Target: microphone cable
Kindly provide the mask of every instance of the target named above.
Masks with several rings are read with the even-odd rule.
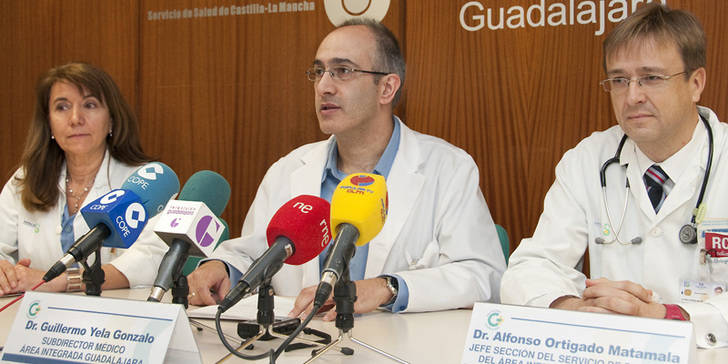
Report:
[[[4,311],[7,308],[24,297],[25,293],[23,293],[1,308],[0,307],[0,312]],[[33,291],[43,284],[47,282],[43,280],[36,285],[36,286],[31,289],[31,291]]]
[[[276,358],[275,353],[272,348],[268,352],[256,355],[247,355],[243,354],[238,351],[228,343],[227,339],[224,334],[221,325],[221,315],[223,311],[218,305],[218,309],[215,316],[215,325],[219,338],[223,344],[228,350],[232,354],[240,358],[247,360],[254,360],[265,359],[267,356],[270,360],[270,364],[274,364]],[[248,342],[246,341],[240,346],[243,348],[247,347]]]
[[[288,346],[303,330],[307,326],[323,305],[314,305],[311,311],[306,317],[299,325],[288,337],[279,347],[275,352],[275,356],[272,357],[273,363],[275,359],[277,359]]]

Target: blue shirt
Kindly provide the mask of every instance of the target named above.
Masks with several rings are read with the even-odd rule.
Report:
[[[62,248],[62,250],[65,254],[75,242],[74,229],[73,225],[75,217],[79,214],[69,215],[68,205],[65,206],[61,222],[61,227],[62,227],[60,240]],[[74,267],[78,267],[78,263],[74,263]]]
[[[62,247],[62,251],[65,252],[73,245],[75,241],[74,236],[74,232],[73,223],[77,214],[69,215],[68,205],[64,209],[62,217],[61,226],[62,227],[60,240]]]
[[[322,176],[320,197],[330,202],[333,193],[336,187],[347,175],[338,169],[338,149],[337,144],[334,140],[328,154],[327,161]],[[371,173],[381,175],[386,179],[391,169],[399,147],[400,137],[400,125],[398,121],[393,118],[393,131],[389,141],[382,155]],[[363,279],[365,273],[369,244],[357,247],[354,255],[349,264],[350,279],[353,281]],[[396,275],[392,275],[397,279],[399,288],[397,296],[393,304],[386,307],[394,312],[398,312],[406,309],[408,301],[408,290],[405,281]],[[330,244],[322,252],[319,256],[319,265],[320,271],[322,271],[326,256],[330,248]]]
[[[329,150],[326,164],[322,176],[320,197],[330,202],[333,192],[337,186],[347,175],[340,171],[337,164],[338,156],[338,148],[335,138]],[[400,125],[397,119],[393,117],[393,131],[387,146],[375,167],[372,173],[380,175],[387,178],[392,166],[399,147],[400,137]],[[362,280],[364,276],[368,254],[368,244],[356,248],[355,254],[349,264],[350,280]],[[393,312],[400,312],[407,308],[408,302],[408,289],[404,280],[400,277],[396,275],[391,275],[398,280],[398,294],[395,300],[392,304],[385,307]],[[233,287],[242,275],[242,273],[230,264],[226,263],[230,274],[230,279]],[[324,261],[329,249],[330,245],[319,254],[319,265],[320,271],[323,270]]]

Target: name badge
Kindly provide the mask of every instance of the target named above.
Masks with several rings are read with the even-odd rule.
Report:
[[[494,364],[527,363],[601,363],[608,364],[644,362],[675,363],[694,363],[695,349],[692,324],[686,321],[641,318],[621,315],[589,313],[573,311],[482,303],[476,303],[473,310],[462,359],[463,364],[479,363]]]
[[[704,246],[706,252],[713,257],[728,257],[728,219],[706,219],[701,222],[698,227],[698,231],[699,243]]]
[[[695,280],[689,280],[687,279],[682,281],[681,296],[681,302],[702,302],[712,297],[722,294],[726,289],[726,284],[719,282],[706,282]]]
[[[2,354],[2,361],[27,363],[96,362],[125,364],[152,363],[172,362],[179,360],[192,363],[201,363],[201,358],[190,328],[184,309],[182,305],[52,293],[35,292],[29,291],[21,302]]]

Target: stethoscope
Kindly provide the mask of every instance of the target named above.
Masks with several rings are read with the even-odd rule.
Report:
[[[697,244],[697,238],[696,217],[702,208],[702,203],[706,188],[712,163],[713,151],[713,136],[712,129],[706,119],[701,114],[700,117],[708,132],[709,148],[708,157],[701,187],[695,209],[693,209],[692,216],[690,223],[683,225],[679,231],[679,240],[684,244]],[[600,170],[600,180],[603,200],[610,228],[614,228],[607,200],[606,191],[606,170],[610,165],[619,161],[622,149],[628,137],[625,133],[619,144],[614,157],[607,160],[602,166]],[[621,221],[618,229],[614,233],[615,238],[607,242],[603,237],[597,237],[594,243],[601,244],[610,244],[616,241],[623,245],[640,244],[643,240],[639,235],[628,241],[622,241],[619,237],[620,232],[623,225],[628,205],[630,190],[630,184],[628,178],[626,178],[626,189]]]

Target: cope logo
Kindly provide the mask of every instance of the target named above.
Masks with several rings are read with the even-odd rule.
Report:
[[[125,213],[125,217],[127,225],[133,229],[137,229],[140,222],[146,221],[146,213],[144,208],[139,202],[135,202],[130,204],[127,209]]]
[[[351,183],[355,185],[356,186],[365,187],[363,186],[368,186],[374,183],[374,178],[364,175],[358,175],[351,178]]]
[[[115,190],[108,193],[101,198],[99,202],[102,204],[106,205],[114,202],[118,200],[117,199],[125,194],[125,190]]]
[[[164,174],[164,170],[162,166],[156,163],[149,163],[143,168],[138,170],[137,174],[141,177],[148,180],[156,180],[158,174]]]
[[[216,235],[220,228],[220,224],[215,220],[214,228],[211,223],[213,221],[212,217],[208,215],[201,218],[198,223],[196,227],[195,237],[198,244],[202,247],[206,247],[212,244],[216,239],[211,235],[210,228],[215,229],[211,233]]]
[[[35,319],[37,317],[41,310],[41,306],[40,301],[35,300],[28,306],[28,310],[26,313],[27,318],[31,319]]]
[[[488,328],[493,329],[498,329],[501,325],[503,323],[504,319],[500,311],[496,310],[489,313],[488,313],[486,321],[487,325]]]
[[[384,18],[387,13],[390,4],[390,0],[324,0],[324,5],[325,11],[331,23],[337,26],[350,19],[359,18],[371,18],[375,20],[380,21]]]

